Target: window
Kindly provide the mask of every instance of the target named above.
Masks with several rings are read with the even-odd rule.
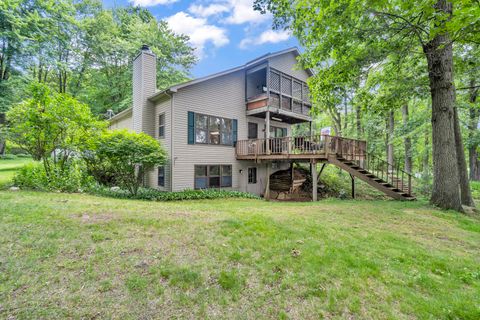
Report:
[[[277,138],[286,137],[287,135],[287,130],[286,128],[282,128],[273,126],[270,126],[270,137],[273,138]]]
[[[257,139],[258,137],[258,124],[256,123],[248,122],[248,139]]]
[[[255,167],[250,167],[252,168],[248,168],[248,184],[256,184],[257,182],[257,168]]]
[[[164,187],[165,185],[165,168],[164,166],[160,166],[159,168],[158,166],[158,186]]]
[[[199,114],[195,114],[195,143],[204,144],[227,145],[233,145],[233,120],[214,116],[210,116]]]
[[[195,142],[198,143],[206,143],[208,142],[207,138],[208,126],[208,117],[204,115],[199,114],[195,114]]]
[[[163,113],[159,115],[158,122],[158,134],[159,138],[164,138],[165,136],[165,114]]]
[[[195,165],[194,172],[195,170],[194,188],[197,189],[213,188],[230,187],[232,186],[232,165]]]

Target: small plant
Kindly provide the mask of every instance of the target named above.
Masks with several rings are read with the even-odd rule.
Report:
[[[133,293],[138,293],[143,291],[147,288],[148,282],[148,280],[140,275],[135,274],[130,276],[126,279],[125,284],[128,290]]]
[[[245,283],[245,279],[238,274],[238,272],[234,271],[223,271],[219,273],[218,281],[219,285],[225,290],[237,290],[241,288],[244,284]]]

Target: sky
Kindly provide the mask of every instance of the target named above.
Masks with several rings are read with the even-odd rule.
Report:
[[[195,78],[207,75],[241,65],[257,57],[267,53],[281,50],[298,45],[297,40],[285,30],[271,30],[272,20],[270,14],[262,15],[252,9],[253,0],[213,0],[209,1],[203,0],[103,0],[105,6],[109,7],[118,6],[125,6],[130,4],[145,7],[158,19],[166,20],[174,32],[188,35],[192,46],[196,48],[195,54],[198,58],[198,63],[192,70],[192,74]]]

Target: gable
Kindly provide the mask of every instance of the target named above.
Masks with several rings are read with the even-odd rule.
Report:
[[[298,79],[306,82],[310,75],[307,71],[301,68],[300,67],[296,58],[296,54],[291,51],[284,54],[274,56],[268,59],[270,67],[278,70],[282,72],[290,75]]]

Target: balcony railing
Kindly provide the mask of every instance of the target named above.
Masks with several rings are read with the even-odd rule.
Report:
[[[366,155],[366,141],[361,140],[347,139],[339,137],[324,135],[312,135],[314,136],[290,137],[243,140],[237,142],[236,147],[236,152],[237,156],[252,156],[256,157],[276,155],[316,155],[341,154],[358,157]]]
[[[309,89],[306,83],[296,78],[270,67],[269,69],[268,67],[266,92],[262,94],[253,96],[247,99],[247,110],[252,110],[264,107],[269,106],[303,115],[310,115],[311,106]]]

